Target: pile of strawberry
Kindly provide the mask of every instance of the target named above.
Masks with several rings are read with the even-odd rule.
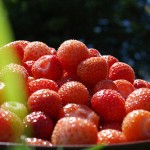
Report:
[[[4,65],[0,65],[0,142],[22,142],[31,145],[58,146],[59,145],[78,145],[113,144],[150,140],[150,82],[145,80],[136,78],[135,72],[131,66],[126,63],[120,61],[115,57],[111,55],[101,55],[97,49],[89,48],[81,41],[71,39],[61,43],[58,49],[51,47],[40,41],[35,41],[31,42],[22,40],[10,43],[0,48],[0,55],[2,56],[6,52],[11,55],[3,56],[12,58],[12,53],[17,56],[17,61],[13,62],[9,61]],[[13,92],[14,88],[16,88],[17,84],[10,87],[9,77],[21,83],[20,84],[13,100],[7,96],[8,92]],[[20,94],[24,95],[21,99],[18,95]]]

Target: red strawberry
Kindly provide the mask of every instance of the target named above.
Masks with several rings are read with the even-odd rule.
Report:
[[[23,129],[23,124],[19,117],[15,114],[9,111],[3,110],[5,109],[0,109],[0,142],[15,142],[19,141],[20,137],[23,133],[24,127]]]
[[[117,91],[110,89],[105,89],[103,90],[98,91],[100,92],[95,93],[91,99],[91,104],[94,111],[99,114],[102,119],[106,122],[112,121],[121,122],[126,114],[125,104],[125,100]]]
[[[89,57],[100,57],[101,56],[100,52],[96,49],[92,48],[87,49],[89,50]]]
[[[41,57],[36,61],[35,62],[33,65],[31,70],[34,77],[37,78],[47,78],[52,80],[56,80],[60,79],[63,73],[63,68],[61,63],[57,56],[53,55],[45,55]]]
[[[102,80],[100,81],[94,86],[93,93],[95,93],[99,91],[99,90],[106,89],[112,89],[117,91],[118,90],[116,85],[115,84],[112,80]]]
[[[123,121],[122,126],[122,130],[128,141],[133,141],[131,142],[135,141],[148,140],[150,139],[150,112],[145,110],[139,109],[138,110],[134,110],[127,114]]]
[[[63,105],[65,105],[69,103],[83,104],[87,105],[88,104],[88,100],[89,94],[87,89],[82,83],[75,81],[70,81],[65,83],[59,88],[58,93],[62,101]]]
[[[36,79],[32,76],[29,76],[27,82],[28,84],[32,81]]]
[[[44,78],[39,78],[41,79],[36,79],[32,81],[28,84],[29,90],[30,95],[34,92],[41,89],[49,89],[57,92],[58,90],[58,86],[56,82],[52,80]]]
[[[63,66],[63,68],[67,71],[72,72],[76,72],[77,65],[82,61],[89,57],[89,53],[88,49],[85,44],[77,40],[67,40],[63,42],[58,49],[57,54],[57,55],[61,62]]]
[[[32,76],[33,76],[32,71],[31,72],[32,67],[35,62],[36,61],[31,60],[29,61],[27,61],[23,62],[23,65],[28,72],[29,75]]]
[[[46,140],[35,138],[31,138],[27,137],[29,138],[25,138],[25,141],[24,139],[25,144],[32,146],[37,146],[50,147],[52,146],[51,142]]]
[[[146,88],[147,86],[147,81],[146,81],[142,79],[135,79],[133,85],[136,89],[141,88]]]
[[[50,140],[53,129],[53,123],[51,119],[51,118],[48,117],[44,112],[38,111],[37,112],[33,112],[29,114],[25,117],[23,121],[25,128],[25,135],[26,133],[28,137],[29,136],[43,139],[47,140]]]
[[[135,74],[133,68],[129,65],[125,63],[121,62],[117,62],[115,63],[110,67],[109,72],[109,78],[112,80],[123,79],[127,80],[133,84],[135,78]]]
[[[119,60],[115,57],[111,55],[103,55],[103,56],[105,59],[108,65],[108,71],[112,65],[117,62],[119,62]]]
[[[59,96],[55,91],[47,89],[40,89],[42,90],[38,90],[31,94],[29,98],[28,99],[27,105],[28,105],[29,110],[33,112],[34,111],[42,111],[46,114],[51,118],[53,119],[57,119],[59,112],[62,107],[62,102]]]
[[[31,42],[25,47],[24,52],[24,59],[22,60],[27,61],[32,60],[36,61],[38,59],[42,56],[45,55],[49,55],[53,54],[53,53],[49,47],[45,43],[38,41],[33,41],[35,42]]]
[[[59,117],[59,118],[66,117],[79,117],[90,120],[90,121],[98,127],[99,121],[99,116],[91,109],[87,106],[86,105],[71,103],[70,103],[66,105],[60,110]]]
[[[78,77],[77,77],[76,73],[71,73],[64,70],[63,74],[60,80],[57,81],[57,83],[59,87],[63,85],[65,83],[69,81],[78,81]]]
[[[83,61],[78,65],[77,70],[77,75],[81,81],[82,82],[87,84],[94,85],[101,80],[107,79],[106,78],[107,74],[107,64],[104,58],[102,57],[92,57],[90,58],[89,58]]]
[[[54,129],[52,136],[52,144],[55,145],[87,145],[96,144],[97,142],[97,134],[98,132],[96,126],[90,121],[86,119],[75,117],[65,117],[58,120],[58,121]]]
[[[55,48],[51,47],[49,47],[50,50],[52,55],[57,55],[57,52]]]
[[[141,88],[134,90],[127,98],[125,103],[126,111],[129,112],[137,109],[141,109],[145,110],[150,111],[150,89],[146,88]]]
[[[117,79],[119,80],[115,80],[114,82],[118,89],[118,92],[126,99],[130,93],[132,93],[134,91],[134,87],[133,84],[132,84],[128,81],[124,79]]]
[[[2,47],[0,51],[3,50],[3,51],[7,51],[9,55],[10,52],[10,55],[15,54],[16,56],[19,60],[20,61],[22,61],[24,56],[24,50],[25,48],[30,42],[23,40],[16,40],[18,41],[14,41],[9,43]]]
[[[122,132],[118,130],[112,129],[105,129],[98,132],[98,144],[114,144],[123,143],[127,142],[126,138]]]
[[[149,88],[150,90],[150,82],[147,81],[147,88]]]

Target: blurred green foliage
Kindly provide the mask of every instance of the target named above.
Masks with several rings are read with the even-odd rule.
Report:
[[[109,54],[115,56],[121,61],[125,62],[131,65],[135,70],[137,78],[143,78],[150,81],[150,44],[149,40],[150,36],[150,0],[3,0],[5,4],[8,11],[8,15],[12,24],[15,35],[16,40],[24,40],[33,41],[37,40],[45,42],[48,45],[57,49],[61,43],[65,40],[70,39],[77,39],[83,41],[89,48],[91,47],[95,48],[99,50],[101,54],[105,55]]]

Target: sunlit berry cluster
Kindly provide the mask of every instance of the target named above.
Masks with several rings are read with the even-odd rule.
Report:
[[[115,56],[109,55],[102,55],[96,48],[88,48],[82,41],[70,39],[65,41],[56,49],[40,41],[33,41],[31,42],[22,40],[9,43],[0,48],[0,54],[1,58],[6,58],[6,61],[2,59],[0,67],[0,142],[22,142],[28,145],[52,146],[81,145],[89,145],[126,143],[139,141],[150,140],[150,82],[143,79],[136,78],[136,73],[131,65],[120,61]],[[12,56],[16,59],[11,59]]]

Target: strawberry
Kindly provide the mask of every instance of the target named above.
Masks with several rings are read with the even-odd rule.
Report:
[[[58,86],[56,82],[52,80],[44,78],[39,78],[41,79],[36,79],[32,81],[28,84],[29,90],[30,95],[34,92],[41,89],[49,89],[57,92],[58,90]]]
[[[110,89],[103,89],[105,90],[101,90],[94,94],[91,99],[91,105],[94,111],[99,114],[99,115],[104,121],[105,122],[115,121],[116,122],[121,122],[126,114],[125,104],[125,100],[117,91]]]
[[[138,109],[143,109],[149,111],[150,111],[150,89],[146,88],[141,88],[134,90],[127,98],[125,103],[126,111],[128,112]]]
[[[63,105],[65,105],[69,103],[83,104],[87,105],[88,101],[89,94],[87,89],[82,83],[75,81],[69,81],[65,83],[59,88],[58,93],[62,101]]]
[[[3,51],[7,51],[8,53],[7,54],[11,53],[10,54],[12,57],[12,54],[16,56],[19,60],[21,62],[22,62],[24,55],[24,50],[26,46],[30,43],[29,41],[21,40],[16,40],[18,41],[14,41],[9,43],[5,45],[0,49],[0,54],[2,50]]]
[[[32,60],[36,61],[38,59],[42,56],[45,55],[52,55],[53,53],[47,44],[44,43],[39,41],[34,41],[32,42],[31,42],[25,47],[24,52],[24,56],[23,61],[27,61]]]
[[[127,141],[126,138],[122,132],[118,130],[112,129],[105,129],[98,132],[98,144],[112,144],[125,143]]]
[[[117,79],[119,80],[115,80],[114,82],[118,89],[118,92],[126,99],[130,93],[132,93],[134,91],[134,87],[133,84],[132,84],[128,81],[124,79]]]
[[[112,89],[117,91],[118,90],[117,87],[113,81],[111,80],[105,79],[107,80],[102,80],[97,83],[94,87],[93,92],[94,93],[98,92],[99,90],[106,89]]]
[[[26,145],[35,146],[49,147],[53,146],[52,145],[52,143],[50,141],[37,138],[33,137],[35,138],[31,138],[29,137],[27,138],[26,139],[25,137],[24,142]]]
[[[87,49],[89,50],[89,57],[100,57],[101,56],[100,52],[96,49],[92,48]]]
[[[111,55],[103,55],[103,56],[105,59],[108,65],[108,71],[112,65],[117,62],[119,62],[119,60],[115,57]]]
[[[51,51],[51,55],[57,55],[57,52],[55,48],[51,47],[49,47],[50,51]]]
[[[42,111],[46,114],[51,118],[53,119],[57,119],[59,112],[62,107],[62,102],[57,92],[53,91],[54,90],[44,89],[40,89],[42,90],[38,90],[31,94],[28,99],[27,104],[28,108],[31,112],[38,111]]]
[[[35,62],[32,66],[32,70],[31,68],[32,73],[35,78],[47,78],[53,80],[59,80],[61,77],[63,73],[63,68],[61,63],[57,56],[53,55],[45,55],[41,57],[36,61]]]
[[[38,138],[48,140],[50,140],[53,129],[53,125],[54,126],[52,121],[51,118],[48,117],[45,113],[40,111],[35,111],[37,112],[33,112],[29,114],[25,117],[23,121],[25,128],[25,134],[27,134],[27,136],[35,137]]]
[[[77,68],[77,75],[81,81],[82,82],[87,84],[94,85],[101,80],[102,80],[106,79],[107,73],[107,64],[104,58],[102,56],[100,57],[92,57],[85,60],[80,63]]]
[[[138,110],[134,110],[128,113],[124,119],[122,125],[122,130],[124,134],[126,137],[127,141],[131,142],[135,141],[148,140],[150,139],[150,112],[145,110],[139,109]]]
[[[87,145],[96,144],[97,142],[97,134],[98,132],[96,126],[92,123],[89,120],[77,117],[65,117],[60,119],[59,119],[56,125],[52,134],[52,144],[55,145]]]
[[[76,40],[67,40],[63,42],[59,47],[57,51],[57,55],[60,60],[62,64],[64,69],[67,71],[72,72],[76,72],[77,65],[82,61],[89,57],[89,53],[88,49],[84,43],[80,41]]]
[[[19,117],[15,114],[9,111],[3,110],[5,109],[0,109],[0,142],[15,142],[19,141],[20,137],[23,133],[24,128],[23,125],[23,124]]]
[[[29,75],[32,76],[33,76],[32,71],[31,72],[32,67],[35,62],[36,61],[31,60],[29,61],[27,61],[23,62],[23,65],[28,72]]]
[[[147,81],[147,88],[149,88],[150,90],[150,82]]]
[[[29,76],[27,82],[28,84],[32,81],[36,79],[32,76]]]
[[[114,80],[120,79],[124,79],[130,82],[132,83],[130,84],[133,84],[135,77],[135,73],[132,67],[126,63],[121,62],[117,62],[115,63],[110,67],[109,72],[109,79]]]
[[[79,117],[84,118],[89,120],[98,127],[99,121],[99,116],[91,109],[87,106],[86,105],[71,103],[70,103],[66,105],[60,110],[59,117],[59,118],[68,117]]]
[[[147,86],[147,81],[146,81],[142,79],[135,79],[133,85],[136,89],[141,88],[146,88]]]
[[[57,80],[57,83],[59,87],[63,85],[65,83],[69,81],[78,81],[79,80],[76,74],[77,73],[74,73],[68,72],[64,70],[63,73],[63,74],[60,80]]]

